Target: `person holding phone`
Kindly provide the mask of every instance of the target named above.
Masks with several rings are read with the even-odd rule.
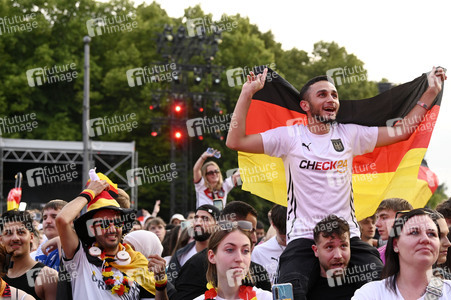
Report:
[[[242,280],[251,276],[250,271],[252,244],[251,234],[253,227],[251,222],[245,221],[224,221],[218,223],[218,230],[213,233],[209,241],[207,257],[208,259],[208,267],[206,275],[208,282],[206,292],[193,300],[199,300],[208,299],[212,300],[233,299],[243,299],[272,300],[272,293],[255,287],[242,285]]]
[[[205,204],[214,205],[214,200],[222,200],[224,208],[226,204],[227,194],[236,186],[239,175],[239,171],[224,180],[223,179],[219,166],[213,161],[204,162],[209,158],[218,156],[219,151],[211,148],[212,151],[205,151],[198,159],[193,168],[193,177],[196,193],[196,208]]]

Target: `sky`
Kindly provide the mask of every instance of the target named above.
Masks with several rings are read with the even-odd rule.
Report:
[[[225,1],[199,0],[156,0],[170,17],[182,17],[186,8],[199,4],[204,12],[213,14],[213,21],[218,21],[223,14],[234,15],[238,13],[243,17],[249,17],[251,23],[256,24],[261,32],[272,31],[275,41],[281,43],[284,50],[295,48],[311,53],[314,43],[319,41],[336,42],[365,63],[364,67],[367,71],[369,80],[380,81],[383,77],[396,84],[407,82],[430,70],[434,66],[443,66],[451,70],[451,19],[449,15],[451,8],[451,0],[410,1],[400,0],[390,1],[386,0],[376,1],[348,0],[344,1],[324,0],[320,1],[284,0],[275,1],[263,0],[255,1],[229,0]],[[448,156],[451,151],[451,90],[451,78],[445,83],[441,109],[426,157],[430,169],[437,174],[440,183],[445,182],[448,188],[447,194],[451,196],[451,160]],[[153,2],[146,0],[135,0],[136,4]]]

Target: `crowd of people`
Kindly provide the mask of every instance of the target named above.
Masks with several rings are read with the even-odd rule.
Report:
[[[411,128],[396,136],[391,135],[386,127],[370,127],[334,123],[339,107],[338,93],[327,76],[312,78],[300,91],[300,106],[307,116],[307,125],[297,125],[299,136],[292,138],[283,127],[248,136],[244,127],[252,95],[264,87],[267,69],[261,75],[250,74],[237,102],[226,144],[231,149],[280,157],[284,160],[288,192],[287,207],[274,205],[268,214],[270,227],[266,232],[255,208],[242,201],[227,201],[227,193],[238,184],[239,172],[223,180],[220,168],[212,159],[219,151],[214,149],[201,154],[193,169],[193,177],[196,190],[196,209],[183,215],[178,213],[166,220],[159,215],[159,200],[151,213],[142,209],[138,215],[130,206],[129,196],[101,173],[98,180],[90,180],[84,190],[69,201],[51,200],[38,212],[11,210],[1,216],[0,270],[1,274],[0,294],[3,298],[20,299],[172,299],[178,300],[197,299],[357,299],[451,299],[450,245],[451,199],[443,202],[434,210],[423,208],[414,209],[407,200],[396,198],[382,200],[374,215],[357,221],[354,210],[351,182],[337,179],[334,185],[326,184],[331,176],[350,179],[351,169],[353,156],[372,151],[375,147],[391,144],[408,138]],[[417,104],[405,118],[413,129],[439,93],[446,76],[443,68],[433,68],[428,77],[428,87]],[[346,161],[349,168],[326,174],[323,170],[298,168],[300,160],[315,161]],[[287,283],[294,296],[280,296],[276,290]],[[330,140],[341,141],[339,149]]]

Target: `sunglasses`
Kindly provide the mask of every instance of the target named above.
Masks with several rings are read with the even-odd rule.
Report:
[[[426,214],[431,216],[434,220],[434,216],[436,218],[440,218],[438,214],[435,212],[433,212],[423,208],[418,209],[420,210]],[[400,218],[402,217],[406,214],[412,211],[413,210],[402,210],[404,211],[400,211],[396,212],[395,217],[396,220],[399,216]]]
[[[238,228],[244,231],[253,233],[255,230],[253,227],[252,223],[248,221],[241,220],[239,221],[222,221],[218,222],[218,226],[220,230],[223,230],[230,231],[235,228]]]
[[[94,223],[94,226],[99,225],[101,229],[108,229],[112,223],[115,228],[119,229],[124,227],[124,222],[120,220],[114,219],[112,220],[101,220]]]
[[[402,211],[397,211],[395,215],[395,219],[398,219],[398,217],[402,217],[403,216],[407,213],[411,211],[412,210],[404,210]]]
[[[218,174],[221,172],[218,170],[213,170],[215,171],[210,171],[206,172],[206,175],[211,175]]]

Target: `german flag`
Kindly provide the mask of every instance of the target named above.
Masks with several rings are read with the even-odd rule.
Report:
[[[436,97],[431,108],[408,140],[391,145],[377,148],[373,152],[354,157],[353,164],[353,188],[357,220],[373,215],[382,199],[397,197],[408,200],[415,208],[424,207],[432,194],[430,188],[425,188],[425,179],[419,179],[420,166],[425,154],[438,116],[443,90]],[[428,86],[426,73],[412,81],[395,87],[374,97],[360,100],[340,100],[340,107],[336,122],[343,123],[350,123],[368,126],[394,126],[397,120],[403,119],[416,104]],[[272,70],[268,69],[267,81],[264,88],[255,94],[252,100],[246,120],[246,134],[260,133],[273,128],[298,124],[307,124],[306,117],[299,105],[299,92],[287,81]],[[241,172],[243,184],[242,188],[267,200],[287,206],[287,189],[283,162],[280,158],[270,157],[263,154],[252,154],[240,152],[238,157],[240,170],[255,170],[254,175],[259,174],[259,180],[249,180],[251,175]],[[257,67],[255,73],[262,73],[263,67]],[[276,172],[280,176],[270,176],[271,172]]]

